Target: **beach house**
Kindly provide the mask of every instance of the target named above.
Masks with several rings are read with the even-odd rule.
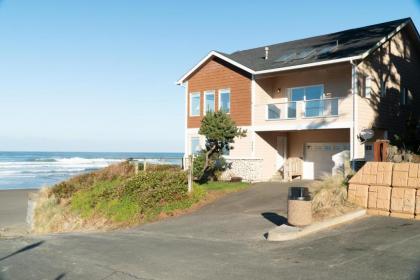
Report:
[[[373,158],[372,143],[377,139],[388,139],[401,132],[404,127],[405,120],[410,112],[417,114],[420,108],[420,39],[418,31],[410,17],[399,20],[298,40],[227,53],[211,51],[176,82],[185,87],[185,154],[190,155],[204,146],[205,139],[198,134],[201,119],[208,111],[225,110],[239,126],[247,130],[247,136],[236,140],[233,149],[226,157],[232,165],[226,176],[239,176],[252,181],[263,181],[285,176],[286,164],[292,162],[301,178],[312,179],[331,173],[342,167],[343,158],[368,160]],[[374,137],[368,141],[361,138],[361,131],[367,129],[374,131]]]

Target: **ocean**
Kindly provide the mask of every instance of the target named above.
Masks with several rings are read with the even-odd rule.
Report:
[[[149,162],[162,163],[181,164],[183,155],[182,153],[124,153],[102,152],[0,152],[0,189],[36,189],[45,186],[50,186],[61,181],[82,173],[93,171],[124,160],[130,158],[141,160],[147,158]]]

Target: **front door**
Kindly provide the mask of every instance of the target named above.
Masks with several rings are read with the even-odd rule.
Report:
[[[277,170],[280,170],[284,165],[285,161],[287,157],[287,137],[283,136],[278,136],[277,139],[277,155],[276,166]]]

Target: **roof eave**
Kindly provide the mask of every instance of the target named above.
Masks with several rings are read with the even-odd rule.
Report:
[[[403,29],[406,25],[410,23],[414,26],[415,30],[416,30],[415,26],[411,20],[411,19],[406,21],[400,25],[393,31],[389,34],[384,37],[379,41],[371,48],[361,55],[362,60],[363,59],[367,57],[395,35]]]

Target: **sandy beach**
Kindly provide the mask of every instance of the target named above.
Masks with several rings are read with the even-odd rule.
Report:
[[[20,226],[25,224],[27,205],[28,197],[28,193],[37,191],[33,189],[20,189],[18,190],[0,190],[0,228],[13,227]]]

